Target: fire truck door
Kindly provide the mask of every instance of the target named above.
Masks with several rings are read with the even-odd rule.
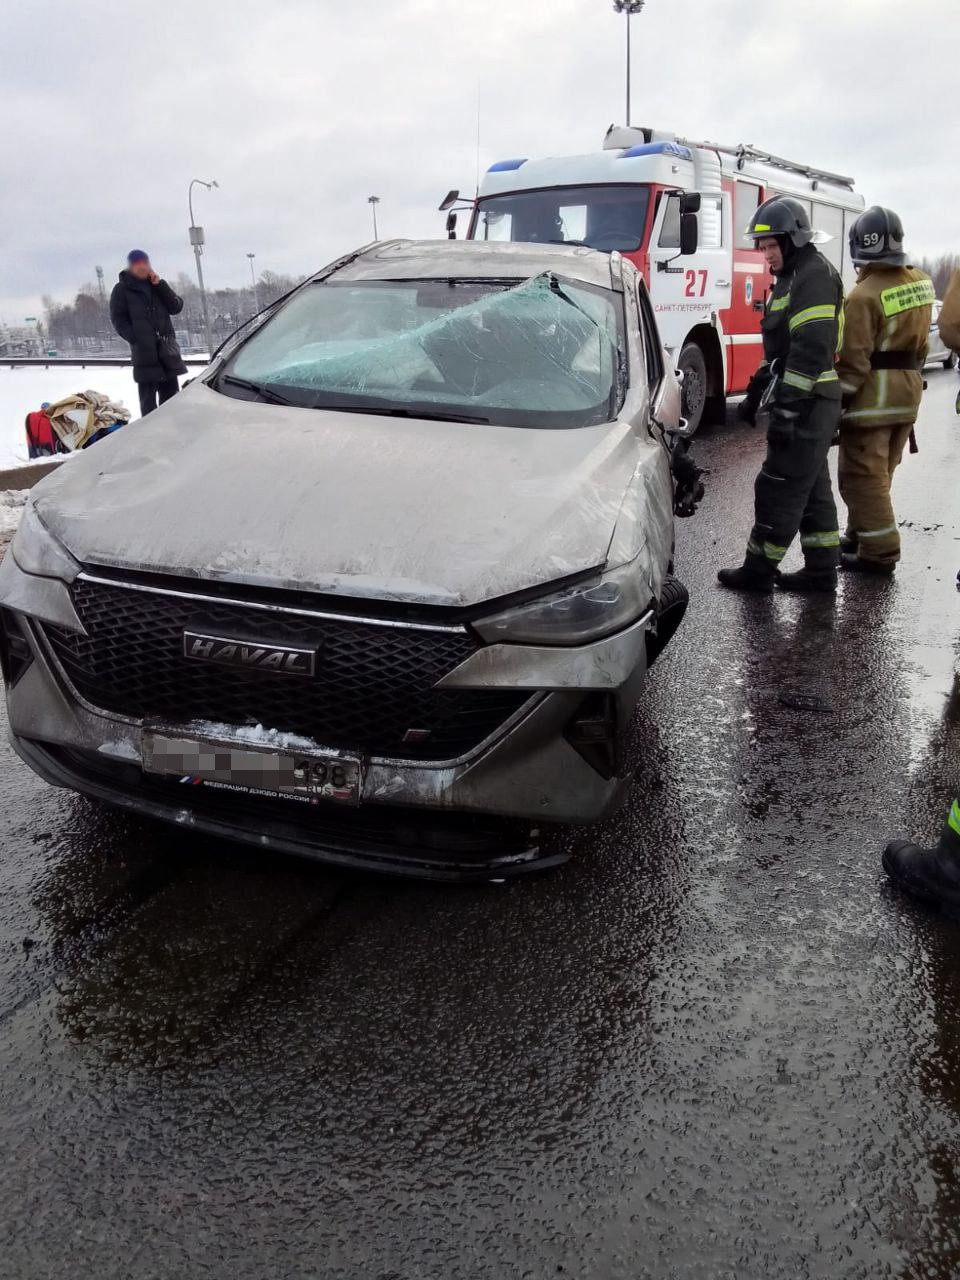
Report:
[[[663,194],[650,238],[650,293],[668,345],[676,345],[695,323],[711,323],[714,314],[730,307],[732,290],[732,213],[729,195],[703,194],[699,216],[699,240],[697,253],[679,257],[680,231],[680,199],[678,193]],[[672,333],[681,335],[671,340]]]

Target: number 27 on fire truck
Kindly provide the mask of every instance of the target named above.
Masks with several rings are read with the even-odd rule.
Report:
[[[684,413],[694,428],[706,417],[721,414],[724,396],[744,391],[761,358],[760,324],[765,297],[772,284],[760,254],[743,234],[760,202],[777,193],[799,198],[809,210],[821,249],[850,286],[855,275],[847,249],[847,231],[865,205],[850,178],[786,160],[746,145],[731,147],[685,140],[653,129],[610,126],[601,151],[584,155],[500,161],[488,169],[471,210],[470,239],[583,244],[599,250],[618,251],[635,263],[644,276],[664,344],[684,376]],[[452,191],[441,208],[449,208],[458,194]],[[447,227],[452,235],[456,217],[451,214]]]

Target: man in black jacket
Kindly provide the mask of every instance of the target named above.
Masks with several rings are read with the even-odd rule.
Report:
[[[141,413],[143,417],[179,391],[178,376],[187,372],[177,346],[171,317],[183,310],[183,301],[153,269],[146,252],[134,249],[128,256],[126,270],[120,272],[118,284],[114,286],[110,301],[111,320],[116,331],[131,347],[134,379],[138,385]]]
[[[840,551],[838,520],[827,458],[841,415],[841,390],[835,364],[843,313],[843,287],[838,274],[813,244],[814,235],[805,206],[791,197],[773,197],[759,207],[748,229],[775,278],[762,325],[764,360],[750,384],[741,413],[747,420],[764,419],[767,429],[767,454],[755,485],[755,519],[742,565],[718,572],[723,586],[742,591],[771,592],[775,584],[783,590],[835,592]],[[806,567],[791,573],[781,573],[778,566],[799,531]]]

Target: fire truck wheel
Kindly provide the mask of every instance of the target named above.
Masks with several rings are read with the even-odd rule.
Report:
[[[695,431],[699,426],[703,417],[707,400],[708,384],[706,361],[701,347],[692,341],[682,348],[678,361],[678,368],[683,372],[682,401],[683,416],[688,420],[691,429]]]
[[[957,353],[951,352],[943,362],[944,369],[949,370],[956,368],[958,361]]]

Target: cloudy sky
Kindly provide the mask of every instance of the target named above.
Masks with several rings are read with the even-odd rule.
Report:
[[[220,191],[196,190],[198,219],[207,227],[206,275],[211,286],[242,284],[248,277],[247,251],[255,251],[257,268],[304,273],[370,237],[369,193],[380,194],[382,235],[442,235],[438,201],[450,186],[473,190],[480,96],[480,166],[506,156],[574,153],[598,148],[608,123],[623,120],[623,21],[608,0],[234,0],[31,0],[5,8],[0,81],[0,318],[12,324],[37,311],[42,293],[68,300],[102,263],[110,285],[129,247],[146,247],[164,275],[192,269],[186,199],[190,178],[217,178]],[[855,175],[868,201],[886,202],[901,212],[914,254],[960,249],[960,109],[956,91],[960,20],[959,0],[805,0],[793,5],[742,0],[651,0],[634,25],[634,121],[726,142],[750,141],[783,155]]]

